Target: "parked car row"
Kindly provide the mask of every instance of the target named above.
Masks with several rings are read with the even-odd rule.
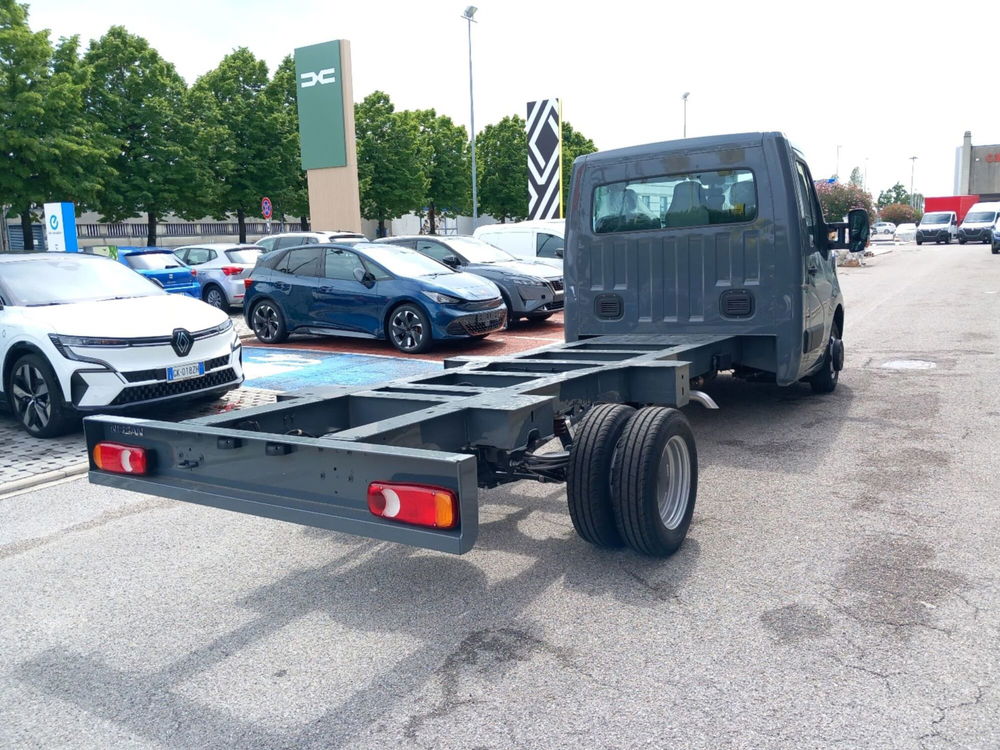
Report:
[[[564,306],[560,233],[558,255],[518,257],[472,237],[394,237],[374,243],[350,232],[306,232],[266,237],[253,244],[201,244],[174,249],[114,246],[86,249],[79,253],[38,253],[0,257],[0,402],[5,402],[22,429],[36,437],[52,437],[67,431],[79,414],[121,411],[186,399],[216,398],[243,382],[242,347],[226,311],[242,304],[245,318],[260,341],[277,344],[294,332],[388,340],[399,352],[421,354],[438,340],[482,338],[520,318],[545,319]],[[554,248],[556,234],[537,230],[534,248]]]

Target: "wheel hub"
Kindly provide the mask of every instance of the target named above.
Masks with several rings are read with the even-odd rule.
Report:
[[[684,518],[690,493],[691,483],[690,456],[687,444],[681,436],[675,434],[667,442],[661,455],[657,478],[656,490],[660,517],[665,528],[672,530],[678,528]]]

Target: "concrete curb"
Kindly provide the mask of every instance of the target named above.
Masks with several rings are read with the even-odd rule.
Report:
[[[66,478],[84,474],[89,470],[89,463],[85,461],[66,468],[43,473],[10,482],[0,483],[0,497],[29,489],[42,484]]]

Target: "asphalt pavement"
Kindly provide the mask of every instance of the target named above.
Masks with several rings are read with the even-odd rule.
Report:
[[[785,389],[718,378],[710,389],[722,409],[687,408],[699,444],[700,488],[694,523],[683,549],[667,561],[593,549],[574,536],[562,486],[524,483],[482,493],[480,541],[471,553],[456,557],[99,487],[77,479],[0,501],[0,747],[277,748],[927,748],[1000,746],[1000,664],[997,611],[1000,607],[1000,454],[995,437],[1000,398],[995,383],[1000,341],[1000,259],[982,246],[903,246],[840,274],[845,292],[847,364],[836,394],[814,397],[806,385]]]

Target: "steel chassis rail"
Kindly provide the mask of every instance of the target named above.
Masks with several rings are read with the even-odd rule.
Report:
[[[331,387],[282,395],[277,403],[175,423],[117,416],[95,416],[84,419],[92,482],[255,515],[459,554],[472,549],[478,532],[478,489],[530,477],[543,481],[559,478],[530,470],[532,451],[555,436],[564,418],[578,416],[596,402],[681,406],[690,400],[690,378],[740,360],[741,338],[722,335],[610,335],[551,346],[500,359],[448,359],[443,372],[388,382],[375,388]],[[460,525],[452,531],[415,527],[376,517],[367,510],[367,487],[372,481],[406,482],[444,487],[458,495]],[[150,457],[150,473],[142,477],[101,472],[93,462],[93,447],[103,440],[144,447]]]

